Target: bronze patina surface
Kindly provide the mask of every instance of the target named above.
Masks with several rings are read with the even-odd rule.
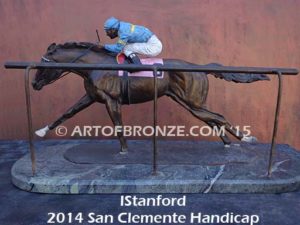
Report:
[[[32,85],[35,90],[40,90],[46,85],[50,84],[64,76],[65,72],[73,72],[83,78],[86,94],[73,106],[65,113],[55,121],[47,126],[51,131],[62,123],[96,102],[105,104],[109,115],[112,121],[115,126],[123,126],[121,110],[121,106],[125,104],[136,104],[150,101],[163,96],[168,96],[191,113],[195,117],[212,127],[225,127],[226,131],[239,140],[243,140],[244,134],[240,132],[220,114],[210,111],[206,106],[206,102],[208,91],[208,75],[210,74],[218,78],[239,83],[250,83],[262,80],[270,80],[265,74],[254,74],[249,71],[245,74],[233,73],[226,73],[222,72],[222,65],[214,63],[208,64],[207,66],[221,67],[219,72],[206,71],[200,72],[178,71],[178,67],[187,65],[194,66],[197,65],[178,59],[164,59],[164,65],[170,66],[170,71],[165,72],[164,78],[153,82],[153,79],[137,77],[124,79],[118,76],[117,71],[103,70],[96,70],[64,69],[59,69],[59,65],[54,69],[38,69],[34,79]],[[103,48],[90,43],[81,43],[71,42],[58,45],[54,43],[50,45],[42,58],[42,62],[49,63],[87,63],[116,64],[115,55],[112,55]],[[126,141],[122,131],[117,134],[121,145],[121,152],[127,152],[127,146]],[[230,144],[231,142],[226,133],[220,136],[224,144]],[[175,70],[171,69],[177,66]]]

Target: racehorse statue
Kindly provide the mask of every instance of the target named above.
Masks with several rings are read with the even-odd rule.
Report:
[[[141,103],[153,100],[154,96],[154,85],[153,78],[143,77],[129,77],[125,78],[118,75],[118,71],[78,70],[46,69],[38,69],[31,86],[36,90],[41,90],[43,86],[51,83],[61,78],[68,72],[72,72],[82,77],[84,81],[84,86],[87,93],[65,113],[55,121],[49,125],[37,131],[36,134],[40,136],[45,136],[48,131],[53,129],[79,112],[96,102],[105,104],[110,117],[115,126],[123,126],[121,111],[122,104],[134,104]],[[256,140],[256,137],[248,136],[240,132],[225,119],[222,115],[209,111],[205,106],[209,85],[207,75],[210,73],[198,72],[188,72],[170,71],[164,73],[163,79],[158,79],[157,83],[158,97],[166,95],[188,110],[191,114],[211,127],[225,127],[225,130],[241,141],[252,142]],[[72,63],[88,63],[117,64],[116,58],[103,48],[94,44],[82,42],[79,43],[73,42],[58,45],[54,43],[49,46],[46,53],[42,58],[42,62]],[[219,72],[210,74],[222,79],[239,83],[249,83],[261,80],[270,80],[265,74],[245,74],[223,73]],[[164,65],[196,65],[185,61],[177,59],[163,59]],[[122,131],[119,131],[118,136],[121,146],[121,153],[127,153],[127,144]],[[220,137],[227,148],[231,142],[225,132]],[[222,65],[213,63],[207,65],[221,67]],[[125,86],[128,92],[123,91]]]

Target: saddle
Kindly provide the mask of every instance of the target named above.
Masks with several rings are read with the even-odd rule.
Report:
[[[122,77],[122,95],[126,97],[125,98],[123,104],[130,104],[130,82],[131,78],[135,78],[139,77],[144,78],[153,78],[154,76],[152,71],[142,71],[134,72],[122,71],[118,71],[118,76]],[[145,59],[141,59],[141,63],[144,65],[163,64],[163,60],[159,58],[143,58]],[[121,53],[120,53],[116,56],[116,60],[118,64],[130,64],[130,60],[127,58],[125,54]],[[164,75],[164,71],[161,71],[157,72],[157,78],[162,79]]]
[[[152,71],[142,71],[134,72],[118,71],[118,75],[120,76],[139,77],[151,77],[153,78],[154,76]],[[163,59],[159,58],[142,58],[140,62],[144,65],[163,64]],[[116,60],[118,64],[130,64],[130,62],[126,55],[122,53],[120,53],[116,56]],[[157,78],[163,79],[164,73],[161,71],[160,70],[157,74]]]

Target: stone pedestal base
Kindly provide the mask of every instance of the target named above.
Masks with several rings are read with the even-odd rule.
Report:
[[[276,193],[300,190],[300,153],[286,145],[276,145],[277,154],[274,160],[273,173],[271,178],[266,177],[268,159],[270,144],[234,144],[229,148],[224,148],[222,143],[214,142],[168,141],[158,141],[158,173],[155,177],[151,175],[152,169],[152,143],[148,141],[128,141],[129,150],[127,155],[118,154],[120,147],[117,140],[94,141],[89,143],[65,142],[61,145],[43,148],[37,148],[37,174],[32,177],[30,155],[26,155],[15,163],[11,171],[13,184],[21,189],[32,192],[70,194],[127,193]]]

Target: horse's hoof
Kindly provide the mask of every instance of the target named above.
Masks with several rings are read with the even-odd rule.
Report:
[[[47,126],[43,128],[36,131],[35,132],[36,135],[40,137],[44,137],[47,133],[49,131],[49,127]]]
[[[225,144],[224,147],[226,148],[230,148],[230,144]]]
[[[126,149],[121,149],[120,154],[123,155],[129,154],[128,153],[127,147]]]
[[[253,136],[244,136],[241,140],[241,141],[249,143],[255,143],[259,140],[255,137]]]

